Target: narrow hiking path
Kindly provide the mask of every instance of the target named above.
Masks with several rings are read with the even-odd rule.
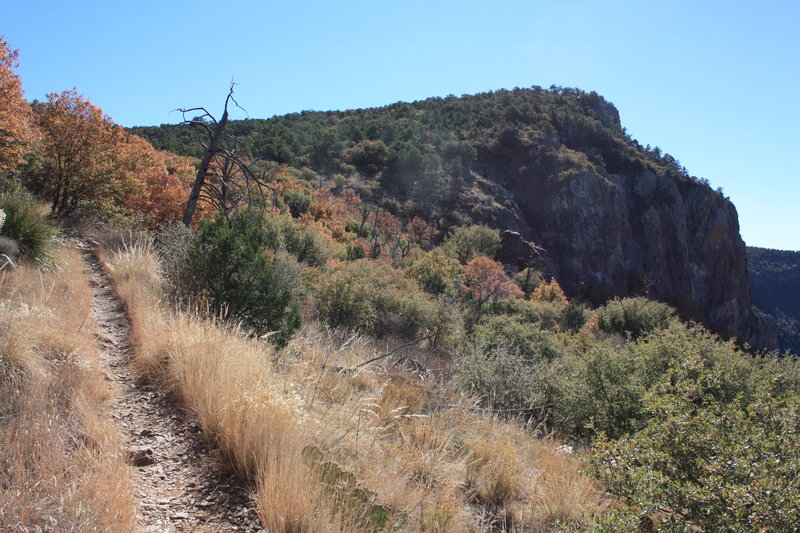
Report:
[[[217,532],[228,531],[257,532],[262,530],[249,493],[236,478],[225,469],[218,452],[205,441],[194,415],[183,408],[168,394],[139,377],[127,367],[133,353],[131,325],[124,306],[114,290],[112,282],[91,247],[78,240],[92,294],[92,315],[101,351],[99,357],[102,370],[116,393],[112,403],[112,416],[119,424],[127,446],[134,489],[140,502],[137,514],[138,532]]]

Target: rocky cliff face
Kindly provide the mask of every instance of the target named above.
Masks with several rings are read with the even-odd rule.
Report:
[[[644,294],[676,306],[684,317],[700,321],[723,335],[750,339],[750,294],[746,269],[745,246],[740,236],[736,210],[731,203],[707,187],[690,181],[679,183],[649,171],[629,176],[585,170],[561,180],[539,179],[533,178],[508,185],[525,223],[517,230],[547,250],[554,274],[568,292],[581,295],[598,304],[613,296]]]
[[[656,166],[629,162],[609,170],[610,165],[594,162],[585,155],[592,155],[591,147],[568,147],[568,136],[575,133],[567,131],[566,137],[538,142],[542,146],[559,146],[558,151],[527,148],[510,155],[495,146],[481,153],[475,169],[477,186],[495,201],[485,202],[472,191],[468,200],[457,201],[457,207],[467,211],[474,220],[513,231],[547,250],[548,266],[567,292],[599,304],[614,296],[644,295],[675,305],[682,317],[700,322],[724,337],[735,337],[759,347],[773,348],[774,342],[752,313],[745,244],[741,238],[735,205],[701,181],[684,176],[670,175]],[[618,115],[607,110],[601,116],[618,125]]]

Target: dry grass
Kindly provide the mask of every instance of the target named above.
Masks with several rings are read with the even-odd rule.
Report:
[[[534,438],[519,424],[471,409],[471,402],[441,384],[379,365],[353,374],[333,371],[373,357],[385,348],[359,335],[345,339],[314,324],[307,325],[283,351],[277,354],[266,343],[244,338],[236,328],[165,308],[159,301],[161,291],[155,259],[148,249],[134,246],[109,257],[117,289],[129,308],[137,333],[138,369],[172,388],[197,413],[206,436],[216,441],[242,477],[255,483],[261,519],[270,532],[403,530],[407,531],[548,531],[605,507],[601,493],[589,477],[581,473],[582,456],[558,451],[559,442]]]
[[[13,273],[4,273],[0,279],[0,418],[0,531],[132,531],[134,526],[135,510],[119,433],[105,409],[111,393],[102,378],[96,359],[97,347],[93,337],[89,318],[90,295],[78,253],[62,249],[57,256],[58,270],[46,273],[23,266]]]

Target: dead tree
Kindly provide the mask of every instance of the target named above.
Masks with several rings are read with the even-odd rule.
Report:
[[[187,203],[182,222],[186,227],[190,227],[199,201],[203,201],[226,215],[243,203],[249,206],[264,205],[269,197],[274,201],[274,190],[269,184],[269,177],[265,171],[257,175],[252,169],[251,164],[239,153],[236,140],[224,131],[229,122],[229,106],[231,102],[242,110],[234,97],[234,84],[231,84],[225,103],[222,116],[218,121],[207,109],[200,107],[179,109],[184,118],[182,125],[198,126],[205,133],[199,138],[204,151]],[[187,114],[201,110],[202,114],[191,119],[186,119]]]

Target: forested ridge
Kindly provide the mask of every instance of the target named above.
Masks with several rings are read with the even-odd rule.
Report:
[[[775,321],[781,350],[791,350],[796,354],[800,354],[800,252],[778,250],[755,247],[747,247],[748,270],[753,298],[753,304],[773,317]]]
[[[447,194],[448,188],[462,184],[478,166],[494,159],[511,157],[515,162],[530,155],[540,168],[518,169],[521,174],[552,171],[562,166],[564,158],[584,159],[579,152],[611,173],[643,170],[649,166],[662,170],[675,179],[689,179],[688,173],[675,158],[656,147],[642,146],[622,128],[616,108],[595,92],[585,92],[579,89],[555,87],[548,89],[535,88],[504,90],[458,97],[433,98],[411,103],[400,102],[380,108],[327,112],[305,111],[264,120],[254,119],[231,121],[228,132],[239,141],[242,151],[256,158],[312,169],[320,173],[360,173],[368,179],[375,179],[387,190],[403,199],[425,203]],[[198,157],[202,150],[190,128],[174,125],[135,127],[129,130],[148,139],[156,148]]]

